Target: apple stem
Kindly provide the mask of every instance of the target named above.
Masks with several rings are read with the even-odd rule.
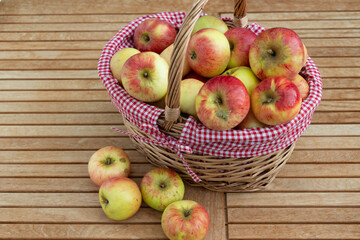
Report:
[[[276,54],[272,49],[268,49],[267,51],[271,56],[275,56]]]
[[[195,51],[192,51],[191,54],[191,59],[196,59],[197,55]]]
[[[191,210],[189,209],[185,210],[184,211],[184,217],[189,217],[191,214]]]
[[[112,160],[109,156],[106,160],[106,164],[105,162],[106,165],[111,165],[112,164]]]

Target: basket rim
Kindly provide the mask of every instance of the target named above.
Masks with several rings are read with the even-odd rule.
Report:
[[[132,97],[119,85],[117,80],[112,76],[110,68],[110,61],[113,54],[117,51],[125,47],[133,47],[132,43],[120,44],[124,37],[129,37],[137,25],[146,19],[154,17],[169,21],[179,27],[179,22],[182,22],[185,16],[185,12],[162,12],[157,14],[145,15],[137,18],[118,31],[105,46],[101,54],[98,64],[98,74],[112,99],[113,103],[120,105],[120,97],[127,99],[127,102],[122,102],[123,104],[131,102],[140,105],[145,104],[148,109],[153,112],[152,118],[145,119],[152,124],[156,125],[157,120],[164,110],[140,101]],[[299,135],[303,132],[310,123],[312,115],[316,108],[320,103],[322,92],[322,81],[318,69],[310,57],[309,57],[305,67],[302,69],[301,73],[309,83],[310,89],[309,95],[305,101],[303,101],[299,115],[292,120],[291,122],[274,126],[270,126],[262,128],[258,128],[239,130],[234,130],[222,131],[224,132],[235,131],[245,133],[246,136],[242,138],[243,142],[248,142],[259,143],[258,139],[251,137],[253,132],[256,135],[266,135],[266,140],[275,140],[283,135],[286,131],[295,131],[296,126],[301,122],[300,115],[307,117],[305,127]],[[135,124],[141,127],[141,120],[139,125],[139,121],[132,119],[133,116],[129,115],[121,105],[119,111],[128,119]],[[259,29],[259,32],[264,29],[254,22],[249,26],[250,30]],[[185,125],[190,124],[198,124],[194,118],[189,117]],[[207,133],[211,132],[218,135],[218,131],[207,129]],[[202,141],[193,140],[198,144],[202,144]],[[232,21],[232,19],[227,17],[222,19]],[[298,138],[287,144],[289,145]],[[200,123],[202,126],[206,127]]]

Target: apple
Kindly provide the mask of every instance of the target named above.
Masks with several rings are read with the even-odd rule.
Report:
[[[225,22],[219,18],[214,16],[208,15],[206,15],[201,17],[195,22],[194,28],[191,35],[193,35],[197,32],[202,29],[209,28],[215,29],[219,31],[224,34],[227,30],[228,32],[228,28]]]
[[[209,229],[209,224],[210,222],[208,213],[205,208],[198,203],[194,201],[188,200],[181,200],[183,201],[178,201],[171,204],[166,208],[162,215],[161,221],[161,225],[164,232],[167,237],[172,240],[200,240],[204,239]]]
[[[250,97],[243,83],[233,76],[222,75],[213,78],[206,82],[197,95],[195,103],[196,105],[196,112],[199,119],[205,126],[211,129],[221,131],[231,129],[240,123],[246,116],[250,107]]]
[[[112,146],[106,146],[96,151],[90,158],[88,164],[88,172],[91,179],[96,185],[101,186],[102,183],[108,179],[114,177],[127,177],[130,172],[130,161],[128,156],[122,149]]]
[[[251,44],[252,44],[256,37],[255,33],[248,29],[239,27],[235,27],[225,32],[225,35],[228,40],[230,45],[231,55],[227,68],[233,68],[239,66],[250,66],[249,63],[249,52]]]
[[[292,78],[292,82],[298,87],[302,100],[305,100],[307,97],[309,93],[309,86],[307,82],[302,76],[298,74],[293,80]]]
[[[116,177],[107,180],[102,184],[99,190],[99,200],[103,210],[106,215],[110,218],[114,220],[124,220],[129,218],[135,214],[139,209],[141,205],[142,199],[141,193],[136,183],[132,180],[126,177]]]
[[[215,29],[207,28],[199,31],[194,34],[190,39],[187,50],[186,55],[188,62],[190,66],[195,72],[204,77],[210,78],[221,74],[226,68],[230,58],[230,48],[229,43],[224,34]]]
[[[123,67],[121,77],[123,86],[128,93],[135,98],[142,101],[147,102],[154,102],[158,101],[164,97],[167,91],[168,79],[168,75],[169,67],[167,63],[159,54],[152,52],[142,52],[129,58],[125,63]]]
[[[180,93],[180,108],[181,112],[197,117],[195,105],[195,101],[196,97],[204,83],[196,79],[193,79],[189,78],[191,79],[186,79],[182,81],[181,80]]]
[[[172,203],[183,199],[185,188],[184,184],[180,176],[174,171],[170,169],[166,168],[155,168],[146,173],[142,179],[140,186],[141,191],[144,202],[150,207],[159,211],[164,211],[167,206]]]
[[[289,122],[299,113],[301,106],[302,101],[300,93],[296,85],[290,80],[286,78],[282,77],[272,77],[264,80],[256,87],[252,93],[251,98],[251,107],[256,118],[261,122],[268,125],[275,125]]]
[[[257,120],[254,115],[251,108],[250,109],[247,115],[243,121],[238,125],[233,129],[239,130],[248,129],[259,127],[266,127],[266,125]]]
[[[307,48],[303,43],[304,51],[304,57],[305,55],[303,65],[304,67],[306,63],[308,58],[308,53]]]
[[[305,56],[303,44],[298,35],[292,30],[285,28],[271,28],[260,33],[251,45],[249,53],[249,61],[251,68],[258,78],[263,80],[272,77],[284,77],[290,79],[294,78],[299,72],[303,66]]]
[[[251,96],[252,92],[260,82],[260,81],[252,71],[251,68],[244,66],[239,66],[241,67],[236,67],[228,70],[221,75],[230,75],[235,77],[239,79],[245,86],[248,92],[249,96]]]
[[[184,77],[184,79],[188,79],[191,78],[196,79],[204,83],[208,81],[209,79],[210,78],[206,78],[201,76],[200,75],[193,71],[192,71]]]
[[[170,45],[174,43],[175,38],[177,34],[175,27],[171,24],[163,20],[156,18],[151,18],[144,21],[138,25],[134,32],[134,40],[135,48],[141,51],[141,52],[146,51],[150,51],[155,52],[159,54],[166,48]]]
[[[160,55],[160,56],[164,58],[170,67],[170,60],[174,47],[174,45],[172,44],[164,50]],[[190,73],[191,69],[189,63],[188,64],[187,59],[185,59],[184,62],[182,74],[182,77]]]
[[[114,77],[121,83],[121,71],[124,64],[130,57],[138,53],[140,53],[140,51],[134,48],[123,48],[116,52],[111,59],[110,64],[110,68]]]

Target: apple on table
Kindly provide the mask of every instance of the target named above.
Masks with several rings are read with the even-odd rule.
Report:
[[[209,224],[210,222],[208,213],[205,208],[198,203],[194,201],[188,200],[183,200],[172,203],[168,206],[162,214],[161,225],[164,232],[167,237],[172,240],[200,240],[204,239],[209,229]]]
[[[127,177],[130,172],[130,161],[128,156],[122,149],[112,146],[106,146],[96,151],[90,158],[88,164],[88,172],[91,179],[96,185],[100,186],[105,181],[113,177]]]
[[[134,40],[135,48],[142,52],[147,51],[151,51],[159,54],[170,45],[174,43],[175,38],[177,34],[175,27],[171,24],[163,20],[156,18],[151,18],[144,21],[137,26],[134,32]]]
[[[102,184],[99,190],[99,200],[103,210],[106,215],[110,218],[114,220],[124,220],[129,218],[135,214],[139,209],[141,205],[142,199],[141,193],[137,184],[132,180],[126,177],[115,177],[107,180]]]
[[[185,186],[180,176],[174,171],[170,169],[166,168],[156,168],[151,170],[145,174],[141,181],[140,186],[141,191],[144,202],[150,207],[159,211],[163,211],[168,205],[176,201],[182,200],[184,195],[185,190]]]

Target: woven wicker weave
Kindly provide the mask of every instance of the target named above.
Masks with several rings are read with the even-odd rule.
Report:
[[[169,149],[159,146],[140,141],[134,138],[131,138],[139,151],[145,154],[149,162],[159,167],[168,167],[177,171],[185,181],[192,185],[201,186],[214,191],[231,192],[254,191],[263,189],[271,183],[281,168],[286,162],[290,156],[294,148],[294,144],[287,148],[272,154],[245,159],[228,158],[220,159],[218,157],[190,154],[182,154],[190,166],[203,181],[196,184],[188,174],[182,162],[177,155]],[[187,44],[194,25],[208,0],[197,0],[188,13],[177,36],[174,46],[169,72],[168,99],[168,105],[163,116],[159,119],[159,126],[168,134],[178,138],[184,126],[185,119],[178,115],[178,111],[171,112],[171,108],[175,109],[179,109],[180,85],[182,74],[178,69],[183,69],[183,65]],[[240,25],[244,28],[247,24],[246,9],[246,0],[241,1],[235,1],[234,22],[228,22],[229,28]],[[130,132],[138,135],[150,138],[152,137],[142,131],[135,125],[128,121],[124,118],[125,125]]]

